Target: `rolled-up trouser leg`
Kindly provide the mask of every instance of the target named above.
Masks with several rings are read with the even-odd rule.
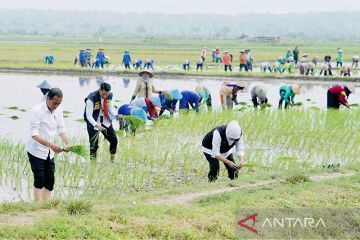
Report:
[[[226,96],[225,100],[227,108],[228,109],[233,109],[233,102],[230,96]]]
[[[38,158],[34,156],[28,152],[27,155],[28,153],[29,160],[34,177],[34,182],[33,186],[38,189],[40,189],[44,188],[44,187],[50,191],[52,191],[54,187],[54,182],[55,176],[54,178],[55,167],[54,158],[50,159],[49,155],[46,160]]]
[[[51,191],[54,189],[55,175],[54,177],[55,169],[55,164],[54,159],[47,158],[45,165],[45,179],[44,186],[47,190]]]

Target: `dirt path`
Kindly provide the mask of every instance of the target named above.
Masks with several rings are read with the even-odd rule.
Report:
[[[219,189],[209,190],[200,192],[188,193],[167,198],[163,199],[152,199],[147,202],[155,205],[163,205],[186,204],[190,203],[195,200],[200,198],[237,190],[256,187],[277,184],[283,181],[282,179],[278,180],[265,180],[233,187],[227,187]],[[18,227],[31,226],[42,220],[42,219],[57,215],[58,211],[54,209],[48,210],[41,210],[30,212],[22,213],[18,213],[0,214],[0,229],[3,227],[16,226]],[[338,173],[327,173],[313,176],[309,177],[312,181],[318,181],[352,176],[356,174],[356,172],[344,173],[346,174]],[[104,209],[112,208],[110,206],[95,206],[95,208]]]
[[[148,201],[150,204],[159,205],[187,204],[192,202],[202,197],[206,197],[227,192],[230,192],[238,190],[268,185],[276,184],[281,182],[285,180],[264,180],[260,181],[250,184],[244,184],[239,186],[231,187],[227,187],[219,189],[209,190],[201,192],[189,193],[184,194],[171,197],[162,199],[152,199]],[[346,174],[338,173],[327,173],[313,176],[309,177],[312,181],[318,181],[352,176],[356,174],[356,172],[344,173]]]
[[[31,226],[40,221],[41,221],[41,219],[56,215],[57,214],[57,210],[40,210],[38,211],[22,213],[18,213],[0,214],[0,229],[3,227],[16,226],[18,227]]]

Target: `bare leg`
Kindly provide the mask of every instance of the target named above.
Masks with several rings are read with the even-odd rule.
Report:
[[[46,201],[50,199],[51,195],[51,191],[47,190],[49,189],[43,188],[42,191],[42,200]]]
[[[34,187],[33,189],[34,201],[37,202],[41,201],[42,199],[42,189],[36,188]]]

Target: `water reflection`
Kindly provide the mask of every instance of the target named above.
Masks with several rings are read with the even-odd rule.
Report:
[[[124,88],[128,88],[130,82],[130,78],[123,78],[123,80]]]
[[[5,136],[26,141],[29,129],[28,116],[28,111],[34,106],[40,102],[41,93],[36,87],[43,79],[47,79],[51,86],[61,88],[64,94],[62,106],[65,111],[69,112],[65,120],[69,132],[73,135],[77,135],[86,136],[86,125],[82,122],[85,105],[84,100],[89,93],[98,89],[101,82],[109,82],[112,87],[112,91],[114,95],[114,105],[118,107],[129,102],[134,91],[138,78],[118,77],[107,77],[75,76],[16,74],[0,74],[0,84],[2,89],[24,89],[21,94],[21,97],[14,95],[12,91],[3,91],[2,100],[0,103],[0,118],[4,127],[0,127],[0,136]],[[200,84],[207,86],[212,96],[213,109],[220,109],[220,104],[219,89],[224,79],[207,78],[188,78],[166,79],[154,78],[154,82],[155,88],[163,90],[170,90],[174,89],[194,91],[197,85]],[[328,88],[335,84],[346,84],[346,82],[318,82],[306,80],[308,81],[297,81],[302,87],[302,94],[295,97],[295,102],[302,102],[304,107],[313,107],[326,108],[326,93]],[[250,89],[256,85],[262,85],[267,89],[269,102],[276,109],[279,99],[279,86],[295,83],[294,81],[280,80],[252,80],[247,82],[248,86],[245,91],[238,93],[238,101],[251,105]],[[360,94],[355,95],[351,94],[349,98],[349,103],[360,103]],[[18,116],[19,120],[12,120],[10,116]],[[11,107],[16,107],[19,109],[8,109]]]
[[[79,78],[79,82],[80,86],[89,86],[90,84],[91,78],[89,77],[84,77],[80,76]]]

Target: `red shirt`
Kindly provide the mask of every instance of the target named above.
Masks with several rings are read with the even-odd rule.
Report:
[[[231,59],[229,54],[225,54],[222,56],[222,60],[224,64],[225,65],[231,65]]]
[[[346,96],[345,90],[343,86],[335,85],[337,86],[334,86],[328,90],[329,92],[338,97],[339,102],[344,105],[348,105],[347,98],[346,100],[347,94]]]

